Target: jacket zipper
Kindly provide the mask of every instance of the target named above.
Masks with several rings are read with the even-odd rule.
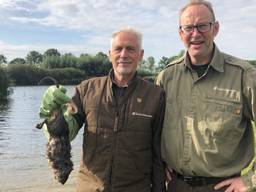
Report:
[[[116,116],[114,122],[114,132],[117,132],[118,130],[118,120],[119,116]]]
[[[114,124],[114,139],[112,153],[110,164],[110,168],[109,179],[109,188],[111,192],[112,186],[112,177],[113,173],[112,168],[113,167],[114,155],[116,146],[116,142],[118,129],[119,113],[117,112],[115,117]]]

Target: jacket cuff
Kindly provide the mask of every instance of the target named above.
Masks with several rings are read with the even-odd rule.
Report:
[[[249,171],[245,174],[241,176],[241,178],[243,182],[246,187],[247,190],[245,191],[250,192],[255,192],[256,190],[256,174],[252,171],[254,170],[251,170]]]

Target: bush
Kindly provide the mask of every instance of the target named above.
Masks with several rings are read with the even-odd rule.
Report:
[[[55,79],[56,79],[59,84],[65,85],[69,84],[70,85],[78,84],[79,83],[83,80],[87,78],[87,77],[83,71],[75,68],[71,68],[72,67],[68,68],[54,69],[48,71],[48,74]]]
[[[138,75],[141,77],[152,76],[156,76],[156,74],[150,71],[141,69],[138,69]]]
[[[78,69],[74,68],[70,68],[50,69],[43,69],[37,66],[33,65],[24,64],[22,65],[18,64],[8,65],[8,73],[14,85],[39,85],[37,84],[44,85],[42,84],[47,85],[55,83],[51,79],[51,77],[57,80],[58,83],[63,85],[70,84],[77,84],[86,78],[85,73],[82,71]],[[50,79],[45,77],[50,76]]]
[[[38,67],[38,66],[26,64],[14,64],[8,66],[8,74],[11,80],[14,85],[37,85],[37,84],[43,77],[47,75],[47,71]]]
[[[6,68],[0,67],[0,98],[3,98],[7,96],[8,94],[8,89],[9,83],[7,73],[5,69]]]
[[[142,78],[153,83],[155,82],[156,76],[146,76]]]

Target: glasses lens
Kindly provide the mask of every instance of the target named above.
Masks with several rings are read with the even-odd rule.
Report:
[[[193,32],[195,27],[196,28],[197,28],[198,31],[202,33],[207,32],[210,30],[211,26],[214,23],[210,22],[208,23],[203,23],[195,25],[186,25],[180,26],[181,31],[187,34],[189,34]]]
[[[211,24],[212,23],[203,23],[205,24],[201,24],[197,25],[197,28],[199,32],[206,32],[210,30]]]
[[[186,33],[191,33],[193,30],[194,26],[190,25],[186,25],[188,26],[181,26],[181,30]]]

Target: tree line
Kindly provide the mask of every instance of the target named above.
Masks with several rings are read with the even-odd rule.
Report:
[[[15,58],[8,62],[4,55],[0,55],[0,64],[3,69],[1,73],[5,71],[11,85],[36,85],[42,78],[46,76],[50,76],[54,78],[63,84],[75,84],[79,82],[84,79],[97,76],[102,76],[108,73],[112,66],[109,60],[107,55],[101,52],[97,53],[96,55],[92,55],[85,53],[79,56],[75,56],[71,53],[66,53],[61,55],[57,49],[52,48],[47,50],[42,54],[36,51],[31,51],[27,54],[25,58]],[[173,58],[162,57],[157,65],[154,58],[155,57],[148,57],[140,62],[139,67],[139,75],[151,80],[162,68],[170,62]],[[42,82],[45,83],[50,83],[48,82]],[[183,52],[179,53],[182,54]]]
[[[62,54],[56,49],[52,48],[47,50],[42,54],[37,51],[29,51],[25,58],[15,58],[8,62],[6,57],[0,53],[0,98],[8,93],[8,85],[36,85],[40,82],[41,84],[48,84],[53,83],[48,79],[41,83],[40,80],[47,76],[53,77],[55,79],[61,84],[76,84],[87,78],[106,75],[112,67],[107,55],[103,52],[99,52],[95,55],[84,53],[79,56],[76,56],[71,53],[66,53]],[[154,57],[149,57],[141,61],[138,68],[138,74],[146,79],[153,81],[155,77],[166,65],[180,57],[184,54],[184,50],[181,50],[178,54],[170,57],[163,56],[157,64]],[[250,61],[249,62],[256,66],[256,60]]]

